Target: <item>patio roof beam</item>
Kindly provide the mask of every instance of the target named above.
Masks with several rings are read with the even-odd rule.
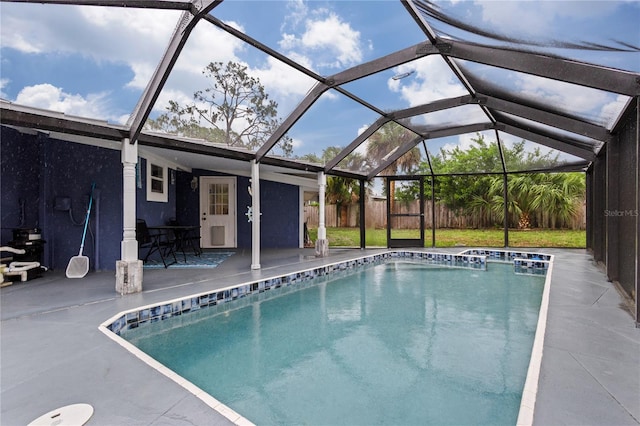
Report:
[[[271,135],[268,139],[258,150],[255,155],[256,161],[260,162],[266,155],[302,116],[329,87],[325,84],[321,83],[317,83],[312,89]]]
[[[472,43],[450,40],[446,40],[437,44],[444,56],[466,60],[565,82],[630,96],[640,95],[640,74],[550,56],[510,49],[491,47]]]
[[[129,135],[130,143],[135,143],[157,99],[191,32],[202,17],[207,15],[210,11],[222,2],[222,0],[202,0],[202,6],[199,10],[195,10],[195,3],[193,3],[194,8],[189,11],[184,11],[179,20],[179,24],[174,31],[168,46],[164,53],[162,58],[129,119],[131,125]]]
[[[562,141],[555,138],[525,129],[513,124],[507,124],[501,123],[498,125],[504,127],[502,130],[514,136],[520,137],[538,144],[542,145],[582,158],[586,160],[591,161],[595,158],[595,154],[593,150],[583,148],[574,145],[566,141]]]
[[[96,6],[119,7],[135,8],[156,9],[185,10],[191,10],[193,3],[191,0],[109,0],[38,0],[37,3],[42,4],[78,5],[85,6]],[[3,2],[24,3],[34,3],[34,0],[2,0]]]
[[[328,172],[335,167],[361,144],[378,130],[382,126],[391,120],[387,116],[382,116],[376,120],[376,121],[357,137],[345,148],[335,157],[331,160],[325,165],[324,171],[328,173]]]
[[[425,56],[441,53],[436,47],[428,43],[423,42],[395,52],[377,59],[353,67],[328,77],[327,80],[334,86],[341,85],[403,64]]]
[[[590,165],[591,161],[584,160],[582,161],[578,161],[565,163],[550,167],[546,168],[531,169],[527,170],[510,171],[505,174],[509,175],[512,174],[533,173],[574,172],[582,172],[586,170]]]
[[[467,78],[456,63],[447,56],[443,54],[439,45],[439,40],[435,32],[419,10],[422,6],[411,0],[401,0],[405,8],[430,41],[432,45],[438,48],[441,54],[443,60],[465,88],[471,96],[476,97],[476,90],[470,83]],[[496,122],[487,108],[483,106],[480,107],[483,112],[492,123]]]
[[[530,107],[517,103],[508,101],[494,97],[481,95],[482,103],[492,110],[496,110],[515,115],[520,117],[584,136],[604,142],[608,142],[612,140],[612,136],[606,128],[584,121],[570,117],[557,114],[537,108]]]
[[[106,123],[102,124],[83,119],[71,120],[70,117],[62,113],[54,113],[42,110],[38,113],[32,108],[25,108],[4,101],[0,103],[0,123],[4,125],[10,125],[47,131],[53,131],[82,136],[95,137],[120,142],[128,135],[125,129],[119,129]]]
[[[401,110],[394,111],[387,114],[388,117],[393,120],[400,120],[413,117],[419,115],[456,107],[467,104],[474,103],[474,97],[470,95],[465,95],[463,96],[439,100],[425,104]]]
[[[422,16],[417,9],[415,3],[411,0],[401,0],[401,2],[410,15],[425,34],[434,45],[437,40],[437,36],[431,27]]]
[[[589,161],[583,160],[581,161],[569,162],[545,168],[541,168],[518,170],[504,172],[500,171],[492,172],[465,172],[443,173],[434,173],[433,175],[425,174],[407,174],[405,175],[399,174],[392,176],[398,178],[417,178],[423,176],[444,177],[467,176],[488,176],[511,175],[527,173],[571,172],[579,171],[577,172],[586,171],[586,168],[592,163]]]
[[[434,173],[431,161],[430,154],[427,148],[425,139],[422,139],[422,143],[426,158],[429,169],[430,175],[432,178]]]
[[[473,96],[468,95],[453,98],[440,100],[419,106],[391,112],[381,117],[366,130],[359,135],[354,140],[333,159],[325,166],[325,173],[333,168],[352,152],[386,123],[393,120],[397,121],[414,116],[456,107],[462,105],[475,102]],[[420,131],[414,129],[406,123],[397,123],[419,135]]]
[[[330,76],[325,79],[315,75],[309,75],[319,81],[319,82],[270,137],[256,152],[256,161],[261,160],[324,92],[330,88],[334,87],[348,97],[366,106],[368,105],[345,90],[336,87],[361,78],[362,78],[416,59],[423,56],[439,53],[438,49],[427,43],[419,43],[412,46],[363,64],[351,68]],[[244,35],[231,27],[228,31],[236,31],[232,34],[239,36]],[[265,53],[271,54],[271,49],[266,48]],[[274,51],[274,55],[279,59],[280,54]],[[374,106],[369,106],[378,112]],[[285,57],[285,62],[290,60]]]
[[[446,128],[433,130],[429,129],[425,126],[416,127],[415,130],[420,133],[424,139],[433,139],[469,133],[479,132],[493,129],[496,126],[492,123],[475,123],[477,124],[472,124],[460,126],[454,126]]]
[[[388,156],[386,160],[377,167],[368,173],[367,180],[370,180],[376,176],[382,171],[384,170],[405,154],[418,145],[422,141],[425,139],[421,136],[418,137],[406,142]]]
[[[265,157],[262,162],[262,164],[289,168],[295,170],[299,170],[309,172],[317,172],[324,171],[324,167],[320,165],[312,165],[295,162],[296,161],[275,157]],[[332,169],[328,174],[353,179],[367,179],[365,174],[352,172],[341,169]]]
[[[253,38],[213,16],[207,14],[203,18],[210,23],[228,33],[268,55],[275,58],[319,82],[325,82],[326,78],[314,72],[276,51],[259,41]]]
[[[250,161],[253,157],[251,153],[239,152],[215,146],[208,145],[196,144],[166,137],[142,133],[139,137],[138,141],[140,146],[147,146],[192,153],[231,159],[246,161]]]
[[[565,132],[565,134],[553,131],[557,129],[547,129],[524,122],[497,111],[495,113],[500,123],[510,125],[541,135],[557,140],[569,145],[589,151],[595,152],[604,143],[593,139],[588,141],[582,139],[578,139],[571,134]]]

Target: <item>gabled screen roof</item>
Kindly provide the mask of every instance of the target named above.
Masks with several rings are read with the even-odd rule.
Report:
[[[640,3],[623,1],[485,2],[371,1],[118,1],[5,1],[1,2],[2,52],[2,124],[35,128],[113,139],[120,137],[177,150],[273,164],[364,179],[381,174],[441,173],[433,168],[448,149],[473,150],[475,140],[482,139],[499,160],[466,172],[510,172],[505,153],[513,146],[544,152],[557,160],[540,166],[554,171],[561,165],[581,171],[611,138],[611,131],[631,99],[640,95]],[[240,114],[231,121],[215,109],[225,95],[211,70],[224,70],[229,63],[260,85],[268,112],[260,129],[248,131],[254,117]],[[234,100],[251,111],[257,98],[248,95]],[[90,126],[73,116],[109,121],[105,126]],[[39,118],[39,109],[25,114],[25,106],[53,111]],[[64,112],[63,122],[53,114]]]

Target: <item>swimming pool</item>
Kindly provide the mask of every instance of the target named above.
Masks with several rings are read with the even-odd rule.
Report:
[[[524,276],[514,283],[514,264],[491,265],[486,272],[477,258],[467,258],[466,269],[452,269],[450,265],[409,262],[374,264],[348,278],[335,276],[323,282],[307,281],[300,285],[270,292],[269,297],[262,293],[157,322],[151,327],[122,328],[122,334],[163,364],[257,423],[361,424],[377,422],[412,424],[439,423],[515,423],[535,330],[544,278]],[[177,305],[173,303],[135,312],[138,320],[167,317],[167,306]],[[487,285],[480,285],[479,280],[496,274]],[[215,300],[224,300],[226,293],[218,291]],[[168,343],[169,351],[160,347],[162,341]],[[178,354],[176,348],[186,348],[186,353]],[[124,322],[133,323],[126,314]],[[345,280],[353,281],[352,290]],[[219,351],[223,346],[232,352]]]

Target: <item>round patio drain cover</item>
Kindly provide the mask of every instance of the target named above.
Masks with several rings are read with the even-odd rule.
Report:
[[[78,426],[83,425],[90,419],[93,414],[94,410],[90,404],[80,403],[65,406],[49,412],[39,417],[27,425],[30,426]]]

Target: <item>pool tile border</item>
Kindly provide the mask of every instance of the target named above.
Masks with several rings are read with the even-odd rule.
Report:
[[[151,305],[143,306],[118,313],[99,326],[100,331],[121,345],[150,366],[182,386],[215,410],[237,425],[253,425],[251,422],[157,361],[121,337],[121,332],[166,319],[198,311],[210,307],[217,306],[252,295],[268,292],[273,289],[283,288],[307,282],[315,278],[353,269],[361,266],[377,264],[390,259],[401,259],[418,260],[428,264],[444,265],[454,268],[477,269],[486,270],[489,262],[514,263],[515,274],[547,274],[538,324],[530,363],[518,418],[517,425],[528,425],[532,423],[542,351],[542,346],[548,301],[548,288],[550,284],[550,273],[553,256],[536,252],[522,252],[509,250],[468,249],[456,254],[405,250],[392,250],[382,253],[334,263],[270,278],[257,280],[212,291],[195,294]],[[542,325],[543,310],[544,306],[544,320]]]
[[[487,259],[485,255],[467,254],[454,254],[408,251],[390,251],[384,253],[367,256],[351,260],[339,262],[266,279],[258,280],[209,292],[201,293],[152,305],[135,308],[121,313],[103,324],[109,331],[119,335],[123,331],[135,328],[142,325],[201,310],[212,306],[216,306],[248,296],[303,283],[318,277],[323,277],[337,272],[350,270],[362,266],[380,263],[389,259],[404,259],[419,260],[429,264],[439,264],[457,268],[466,268],[487,270]]]

